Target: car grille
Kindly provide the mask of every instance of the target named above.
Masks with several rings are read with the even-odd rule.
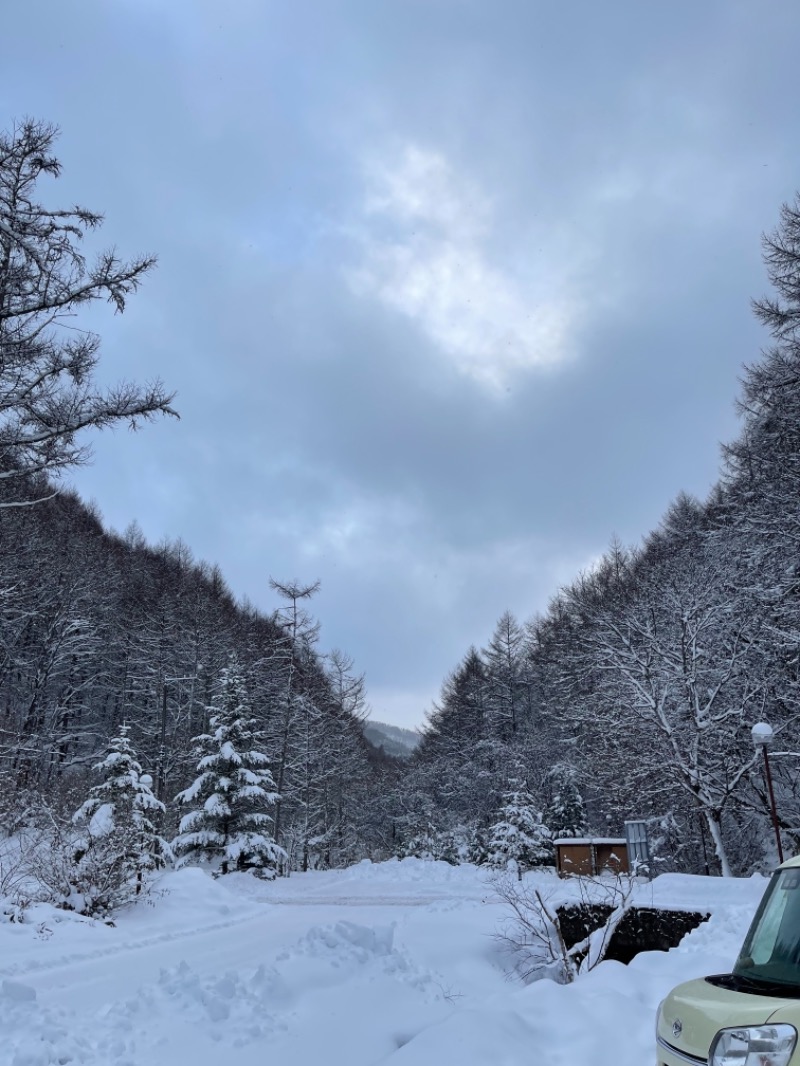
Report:
[[[693,1066],[707,1066],[708,1062],[707,1057],[700,1057],[692,1055],[673,1046],[659,1036],[657,1040],[658,1045],[665,1050],[682,1061]]]

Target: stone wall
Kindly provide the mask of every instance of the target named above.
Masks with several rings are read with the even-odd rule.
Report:
[[[678,911],[632,907],[625,915],[613,934],[605,958],[627,964],[638,952],[654,950],[666,951],[679,944],[684,935],[697,927],[711,916],[707,913]],[[612,907],[605,905],[566,905],[557,909],[562,929],[568,948],[579,942],[591,932],[601,927],[612,912]]]

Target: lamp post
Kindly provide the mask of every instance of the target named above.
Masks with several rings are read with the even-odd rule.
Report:
[[[763,750],[764,764],[764,771],[770,803],[773,826],[776,840],[778,857],[781,864],[784,860],[780,832],[768,754],[768,749],[774,740],[774,731],[768,723],[760,722],[752,726],[751,735],[755,748]]]

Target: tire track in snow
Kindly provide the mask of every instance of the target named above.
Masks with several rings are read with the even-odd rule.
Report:
[[[0,978],[14,979],[28,975],[53,973],[72,966],[145,950],[165,944],[187,940],[254,922],[263,921],[266,916],[262,908],[272,905],[284,907],[423,907],[442,902],[452,901],[452,897],[444,895],[432,895],[424,897],[407,897],[385,896],[379,897],[333,896],[300,898],[289,896],[267,896],[250,900],[254,908],[248,915],[185,930],[156,934],[136,940],[128,940],[89,951],[67,954],[54,959],[35,960],[28,963],[16,963],[0,968]],[[482,902],[477,898],[463,902],[477,903]]]
[[[61,956],[56,959],[36,960],[27,964],[17,963],[0,968],[0,978],[16,978],[21,976],[54,972],[74,965],[103,959],[149,949],[164,944],[186,940],[253,922],[263,921],[265,915],[254,911],[245,916],[190,929],[158,934],[135,941],[126,941],[91,951]]]
[[[269,897],[264,899],[263,903],[270,904],[297,906],[333,906],[362,907],[367,906],[396,907],[422,907],[445,901],[450,902],[454,897],[443,895],[437,895],[426,897],[409,897],[405,898],[392,896],[380,897],[308,897],[304,898],[290,897]],[[470,903],[480,903],[484,900],[477,898],[465,900]]]

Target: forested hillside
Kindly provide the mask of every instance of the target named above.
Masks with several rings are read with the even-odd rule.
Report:
[[[419,742],[419,735],[416,731],[374,720],[370,720],[365,723],[364,730],[365,735],[374,746],[382,749],[388,755],[399,758],[408,758],[414,750]]]
[[[746,872],[775,853],[761,759],[751,743],[751,726],[766,719],[779,734],[772,757],[780,822],[793,851],[800,841],[799,733],[800,597],[800,202],[783,208],[779,229],[763,242],[772,295],[754,304],[756,313],[769,331],[772,345],[744,372],[740,399],[741,433],[725,450],[720,482],[705,502],[682,495],[670,505],[659,527],[632,549],[614,542],[599,563],[556,594],[546,611],[523,626],[507,613],[501,618],[487,647],[470,649],[443,686],[406,785],[408,836],[435,853],[450,849],[454,832],[479,854],[515,779],[527,781],[533,807],[555,833],[565,829],[547,809],[564,791],[566,781],[585,798],[591,829],[619,833],[626,818],[646,817],[662,863],[699,871]]]
[[[0,589],[0,685],[0,752],[5,803],[21,792],[57,797],[84,786],[91,767],[121,724],[127,724],[139,760],[153,776],[155,797],[168,803],[191,779],[198,763],[191,740],[209,727],[209,711],[223,670],[236,656],[280,796],[276,804],[274,833],[295,862],[340,863],[360,857],[377,839],[378,825],[371,821],[375,772],[362,731],[363,685],[341,652],[323,658],[314,651],[318,628],[306,609],[309,601],[296,586],[281,586],[286,606],[271,617],[235,603],[218,569],[194,562],[187,547],[179,543],[150,548],[135,529],[122,538],[104,531],[97,517],[68,492],[32,508],[0,510]]]
[[[319,654],[312,605],[316,584],[271,582],[283,605],[270,616],[233,599],[218,568],[195,561],[184,542],[148,545],[136,526],[121,536],[106,530],[95,513],[53,479],[87,458],[84,431],[176,412],[162,385],[99,390],[94,383],[100,339],[69,324],[85,303],[107,298],[120,311],[153,260],[122,261],[109,252],[90,267],[75,243],[102,220],[87,210],[47,211],[33,198],[39,177],[58,175],[53,128],[29,121],[0,139],[0,826],[11,833],[34,825],[49,845],[64,842],[62,873],[49,868],[55,899],[73,898],[79,870],[96,887],[98,856],[138,893],[143,872],[172,859],[172,845],[185,858],[268,874],[408,853],[523,867],[551,862],[553,836],[619,832],[626,817],[648,818],[656,861],[666,868],[744,873],[770,860],[774,848],[760,754],[751,745],[751,725],[766,719],[779,734],[773,758],[781,826],[794,847],[800,842],[800,789],[798,785],[800,686],[800,205],[783,208],[779,229],[765,241],[765,261],[774,293],[754,305],[772,344],[745,372],[740,396],[741,434],[725,451],[720,482],[705,502],[682,496],[669,507],[660,526],[633,549],[614,543],[597,565],[556,594],[547,611],[524,625],[505,613],[485,649],[472,648],[445,682],[413,758],[399,761],[364,737],[365,685],[345,653]]]

